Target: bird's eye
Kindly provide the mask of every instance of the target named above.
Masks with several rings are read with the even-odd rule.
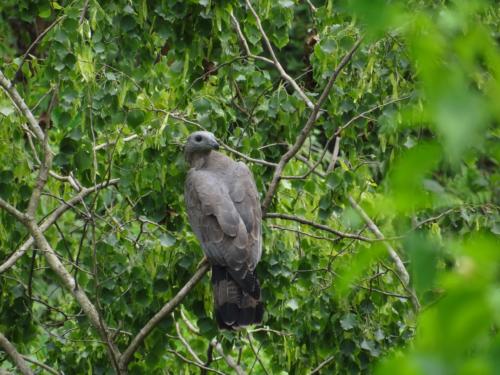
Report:
[[[195,138],[196,143],[197,142],[200,142],[202,140],[202,136],[201,135],[197,135]]]

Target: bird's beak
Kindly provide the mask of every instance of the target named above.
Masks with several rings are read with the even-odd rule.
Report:
[[[218,150],[219,150],[220,147],[218,142],[215,139],[211,141],[211,145],[213,149]]]

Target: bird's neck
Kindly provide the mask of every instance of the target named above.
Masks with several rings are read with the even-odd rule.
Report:
[[[189,164],[191,168],[200,169],[206,166],[208,160],[210,155],[211,151],[207,151],[205,152],[199,152],[186,154],[186,159]]]

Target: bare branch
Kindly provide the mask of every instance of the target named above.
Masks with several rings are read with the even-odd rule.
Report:
[[[263,38],[265,44],[273,60],[273,64],[283,78],[290,83],[290,84],[310,109],[314,109],[315,107],[311,100],[310,100],[292,77],[288,75],[280,63],[275,54],[270,41],[267,35],[264,30],[260,19],[257,13],[249,0],[245,0],[248,7],[256,20],[257,26],[259,29]],[[248,45],[245,47],[248,48]]]
[[[33,359],[28,356],[24,355],[22,355],[23,359],[38,366],[42,368],[48,372],[55,375],[61,375],[62,373],[43,363],[37,360]]]
[[[320,176],[323,177],[332,171],[338,158],[339,149],[341,137],[340,136],[343,130],[344,130],[360,118],[365,118],[367,114],[391,104],[410,98],[406,95],[405,97],[397,98],[373,107],[355,116],[343,125],[338,128],[333,135],[327,142],[317,162],[311,165],[307,160],[305,161],[297,155],[295,157],[304,162],[308,165],[309,169],[307,172],[300,176],[281,176],[282,179],[292,179],[299,180],[306,179],[311,173],[315,173]],[[325,173],[320,172],[316,170],[323,160],[330,144],[335,138],[335,143],[331,161]]]
[[[191,332],[197,335],[200,335],[200,332],[198,328],[194,326],[194,325],[188,318],[185,314],[182,308],[180,310],[180,314],[182,319],[188,328]]]
[[[325,225],[314,222],[297,216],[287,214],[277,213],[267,213],[264,218],[273,218],[294,221],[311,226],[324,231],[337,235],[338,237],[345,238],[355,239],[367,242],[373,242],[374,240],[360,235],[344,232],[331,228]]]
[[[36,180],[36,183],[31,195],[26,213],[30,218],[34,218],[36,210],[38,206],[40,199],[41,193],[47,181],[49,172],[52,162],[52,154],[48,146],[48,136],[46,135],[43,140],[44,154],[44,159],[40,167],[39,173]]]
[[[13,206],[7,202],[0,198],[0,208],[2,208],[5,210],[21,222],[25,222],[26,220],[26,215],[23,213],[19,211]]]
[[[114,179],[97,185],[90,188],[86,188],[69,200],[63,203],[46,218],[39,226],[42,233],[44,232],[59,219],[60,216],[75,205],[81,201],[90,194],[105,187],[117,184],[120,179]],[[17,260],[24,255],[25,252],[33,245],[34,241],[33,237],[31,237],[21,245],[4,263],[0,265],[0,274],[4,272],[14,265]],[[2,202],[0,198],[0,207]]]
[[[259,350],[255,350],[255,349],[252,342],[253,340],[253,335],[250,333],[252,332],[247,332],[247,337],[249,345],[256,358],[261,366],[261,367],[267,375],[269,375],[269,373],[265,367],[259,355],[260,348],[259,346]]]
[[[332,355],[323,361],[314,369],[310,372],[310,375],[317,374],[315,373],[320,373],[320,370],[334,360],[335,357]]]
[[[174,314],[172,314],[172,318],[173,318],[175,322],[175,326],[178,337],[182,343],[197,363],[202,364],[204,363],[198,356],[184,337],[181,332],[181,330],[179,324],[175,319]]]
[[[82,186],[81,185],[78,181],[72,174],[70,171],[70,175],[66,176],[59,175],[59,174],[52,170],[49,170],[49,175],[60,181],[67,182],[69,183],[74,190],[78,192],[82,190]]]
[[[28,107],[16,89],[13,85],[11,81],[6,78],[0,69],[0,87],[2,87],[15,105],[19,110],[26,118],[28,122],[29,127],[39,140],[42,142],[45,136],[37,121]]]
[[[106,326],[101,324],[98,312],[96,308],[89,299],[83,289],[77,288],[76,281],[66,269],[59,259],[57,255],[43,234],[39,225],[32,219],[29,219],[25,224],[40,250],[44,252],[45,257],[52,270],[59,276],[64,286],[74,297],[80,305],[85,314],[89,319],[91,323],[105,341],[108,334],[108,330]],[[112,348],[115,356],[119,356],[119,350],[114,344]]]
[[[60,17],[59,17],[50,24],[44,31],[40,33],[28,48],[25,53],[24,53],[20,63],[14,76],[14,77],[18,77],[21,71],[22,67],[28,56],[40,41],[44,38],[47,33],[61,21],[67,16],[64,15]]]
[[[104,143],[95,146],[92,150],[96,151],[107,148],[108,147],[113,146],[118,142],[116,141],[112,141]],[[137,134],[133,134],[129,136],[122,138],[123,142],[128,142],[138,138],[140,136]]]
[[[247,56],[251,56],[252,54],[248,45],[248,43],[242,31],[239,23],[231,10],[230,17],[233,23],[239,38],[244,48],[245,52]],[[270,64],[271,63],[273,61],[269,60]]]
[[[394,99],[393,99],[379,105],[373,107],[357,115],[352,118],[346,123],[340,127],[335,131],[334,136],[339,136],[342,132],[344,130],[357,120],[361,118],[365,118],[367,114],[368,114],[384,107],[407,99],[411,97],[409,96],[406,96]]]
[[[204,262],[191,278],[168,303],[145,324],[145,325],[133,339],[123,354],[120,359],[120,367],[122,370],[126,368],[128,364],[131,360],[133,355],[139,346],[157,325],[177,307],[189,292],[203,277],[210,268],[209,262]]]
[[[327,174],[331,172],[335,167],[335,165],[337,161],[339,151],[339,147],[341,138],[340,136],[337,136],[335,139],[334,149],[332,153],[332,157],[328,167],[327,168],[326,172]]]
[[[221,344],[215,339],[213,339],[210,344],[214,347],[214,348],[222,357],[231,368],[239,375],[245,375],[246,373],[231,356],[225,354]]]
[[[176,351],[175,351],[171,349],[167,349],[167,351],[175,355],[183,361],[189,364],[195,365],[196,366],[207,371],[213,372],[221,375],[225,375],[226,374],[218,370],[208,367],[203,364],[200,364],[194,361],[192,361],[187,358],[186,358]]]
[[[277,225],[269,225],[270,228],[274,229],[287,231],[301,235],[308,237],[309,237],[320,240],[324,240],[334,242],[338,241],[337,240],[337,239],[321,236],[299,230],[293,228],[285,227]]]
[[[306,179],[310,174],[315,172],[317,168],[321,163],[326,153],[333,138],[330,138],[324,148],[320,156],[317,161],[313,164],[311,165],[308,161],[304,163],[309,166],[309,170],[302,175],[300,176],[283,176],[280,178],[285,179]],[[325,177],[324,173],[318,173],[320,176]]]
[[[266,161],[266,160],[252,158],[240,152],[221,142],[222,147],[226,149],[228,151],[246,160],[254,163],[268,166],[277,168],[278,164]]]
[[[89,0],[85,0],[85,2],[83,8],[82,8],[79,20],[79,24],[82,24],[86,14],[89,2]]]
[[[392,297],[404,299],[409,299],[413,298],[411,296],[403,295],[395,293],[384,291],[376,288],[361,286],[363,285],[355,285],[355,287],[363,289],[371,292],[375,292],[380,294]]]
[[[22,355],[18,352],[12,343],[0,332],[0,346],[12,359],[15,364],[19,370],[23,375],[33,375],[32,371],[29,367]]]
[[[261,327],[250,330],[248,331],[253,333],[258,332],[262,332],[271,333],[275,334],[279,336],[295,336],[293,335],[295,334],[282,331],[275,330],[267,327]]]
[[[313,13],[317,12],[317,8],[314,6],[310,0],[305,0],[305,1],[308,5],[312,13]]]
[[[392,246],[388,243],[379,229],[376,225],[361,207],[357,203],[352,196],[349,196],[348,199],[351,205],[354,209],[361,217],[365,221],[369,228],[376,237],[380,240],[384,241],[384,244],[389,254],[395,265],[397,272],[400,277],[403,284],[411,294],[411,300],[414,308],[417,312],[420,308],[420,304],[416,295],[411,288],[410,283],[410,278],[408,273],[403,262],[397,253]]]
[[[266,213],[277,189],[284,168],[290,159],[294,157],[299,151],[313,127],[316,121],[320,109],[327,98],[330,91],[340,72],[350,60],[361,43],[362,39],[358,39],[351,49],[344,57],[332,75],[312,111],[306,123],[297,138],[294,144],[281,158],[276,168],[271,182],[262,204],[262,209],[264,213]]]

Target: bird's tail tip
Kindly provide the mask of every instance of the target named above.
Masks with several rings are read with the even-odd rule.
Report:
[[[212,266],[212,282],[215,301],[215,318],[220,329],[224,329],[235,330],[245,326],[262,323],[264,312],[264,305],[260,296],[260,286],[256,277],[252,273],[251,278],[247,277],[243,280],[242,284],[249,287],[248,282],[250,279],[253,285],[246,291],[235,281],[233,276],[224,267],[216,266]]]

